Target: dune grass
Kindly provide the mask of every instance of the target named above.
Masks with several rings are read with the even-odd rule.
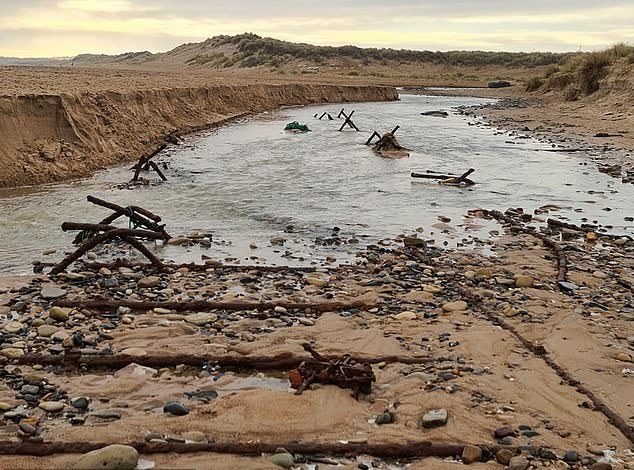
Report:
[[[601,81],[608,73],[611,66],[618,62],[629,64],[634,64],[634,46],[620,42],[604,50],[577,54],[568,59],[561,67],[547,69],[544,75],[530,77],[526,82],[526,90],[530,92],[538,90],[545,91],[562,91],[565,99],[574,100],[594,93],[599,90]]]

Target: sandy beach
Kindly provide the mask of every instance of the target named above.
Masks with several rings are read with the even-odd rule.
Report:
[[[519,200],[516,207],[501,212],[475,207],[460,221],[438,217],[438,231],[491,224],[496,228],[467,250],[435,248],[421,227],[358,249],[354,262],[343,266],[334,257],[302,267],[237,264],[205,255],[199,265],[154,264],[128,260],[131,250],[112,240],[90,249],[83,259],[58,273],[0,277],[0,414],[0,468],[30,469],[73,468],[88,453],[119,444],[109,459],[132,459],[136,468],[450,469],[461,463],[478,468],[634,469],[634,359],[634,241],[603,226],[562,224],[555,205],[525,212]],[[397,86],[415,87],[400,92],[458,94],[500,99],[494,104],[459,109],[498,131],[533,137],[559,151],[582,152],[617,183],[634,183],[634,116],[630,75],[611,75],[600,92],[571,102],[552,91],[528,93],[518,78],[511,87],[429,90],[430,85],[465,85],[465,80],[319,74],[285,76],[280,73],[191,71],[74,66],[70,67],[0,67],[0,189],[75,179],[123,162],[133,162],[157,149],[168,138],[218,126],[240,117],[296,105],[397,100]],[[335,385],[330,375],[300,375],[310,365],[345,375],[344,386]],[[171,241],[181,250],[211,241],[211,236],[200,234]],[[353,369],[372,383],[365,390],[347,375]],[[360,243],[340,238],[338,226],[331,235],[333,244]],[[285,240],[271,240],[271,245],[282,251]],[[292,386],[299,373],[304,387]],[[96,232],[114,230],[105,223]],[[310,347],[324,358],[311,357]]]

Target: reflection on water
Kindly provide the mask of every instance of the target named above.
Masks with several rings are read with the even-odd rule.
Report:
[[[43,259],[41,251],[54,248],[61,251],[46,258],[57,260],[71,245],[73,234],[63,234],[58,226],[64,221],[99,221],[110,212],[85,202],[88,193],[122,205],[140,205],[162,216],[171,235],[186,234],[199,229],[215,233],[211,249],[162,247],[160,255],[181,261],[199,261],[202,254],[216,258],[234,257],[243,262],[298,264],[307,259],[322,259],[333,252],[340,261],[364,244],[423,227],[423,235],[439,243],[448,239],[450,246],[472,235],[485,236],[491,225],[479,231],[463,218],[467,210],[480,207],[503,209],[520,206],[530,211],[550,203],[563,208],[556,213],[578,224],[583,218],[614,226],[613,231],[634,234],[634,227],[623,218],[633,215],[634,188],[598,172],[588,157],[536,151],[547,146],[531,139],[518,139],[476,126],[470,126],[467,118],[453,113],[447,119],[421,116],[421,112],[481,103],[487,100],[461,97],[433,97],[404,95],[400,102],[352,104],[346,108],[356,110],[354,121],[363,132],[337,131],[342,121],[317,120],[312,116],[329,110],[336,117],[341,106],[333,105],[284,109],[189,137],[184,146],[168,148],[161,157],[171,162],[167,183],[130,190],[115,189],[115,185],[130,179],[129,164],[101,172],[89,179],[40,187],[0,191],[0,272],[29,272],[32,259]],[[402,145],[413,150],[409,159],[383,160],[363,144],[373,130],[385,132],[400,124],[397,135]],[[458,174],[470,167],[478,169],[472,178],[480,184],[468,189],[446,188],[431,181],[410,179],[410,171],[433,170]],[[339,227],[341,239],[361,242],[334,247],[315,244],[315,239],[331,237],[333,227]],[[304,135],[283,132],[284,124],[296,120],[308,123],[313,132]],[[270,238],[281,234],[288,240],[285,246],[271,246]],[[448,225],[439,225],[439,215],[452,219]]]

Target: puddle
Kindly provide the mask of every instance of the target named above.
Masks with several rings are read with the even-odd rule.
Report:
[[[129,164],[103,171],[90,179],[0,192],[0,273],[29,274],[32,260],[57,261],[70,249],[74,234],[60,231],[62,221],[97,222],[110,212],[86,202],[88,193],[124,206],[140,205],[162,216],[171,235],[187,234],[198,230],[214,233],[210,248],[161,246],[154,248],[160,256],[180,262],[201,262],[202,255],[217,259],[232,258],[244,264],[305,265],[334,255],[337,264],[354,262],[354,254],[365,245],[423,228],[421,237],[435,240],[436,246],[470,246],[474,239],[485,239],[500,226],[492,222],[463,218],[468,210],[481,207],[503,210],[521,205],[528,213],[548,204],[562,208],[542,217],[557,216],[573,223],[594,222],[612,226],[611,232],[634,235],[634,224],[624,219],[633,216],[634,188],[598,172],[589,156],[536,151],[551,148],[535,140],[476,126],[466,117],[451,113],[452,108],[489,102],[478,98],[404,95],[401,101],[388,103],[365,103],[345,105],[355,110],[354,121],[363,132],[337,131],[342,121],[317,120],[313,116],[328,111],[336,117],[341,105],[288,108],[250,118],[217,130],[188,137],[184,146],[167,148],[158,159],[170,162],[166,183],[129,190],[116,189],[116,185],[130,179]],[[397,135],[401,144],[412,150],[410,158],[395,160],[379,158],[364,144],[372,131],[385,132],[400,124]],[[409,173],[430,170],[451,173],[460,173],[474,167],[476,186],[464,189],[441,186],[432,181],[411,179]],[[313,131],[304,135],[283,132],[286,123],[293,121],[306,122]],[[420,115],[421,111],[450,110],[447,119]],[[272,236],[285,238],[284,246],[270,243]],[[43,250],[58,249],[51,256],[42,256]],[[439,217],[452,219],[439,225]]]

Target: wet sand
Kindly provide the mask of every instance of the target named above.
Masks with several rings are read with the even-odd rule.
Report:
[[[372,366],[377,379],[371,394],[356,400],[349,391],[330,385],[311,388],[298,397],[284,388],[284,370],[259,372],[256,368],[242,368],[238,374],[229,368],[127,366],[120,369],[26,365],[7,366],[10,386],[0,393],[0,400],[12,407],[22,405],[25,415],[38,418],[43,412],[17,397],[22,383],[43,385],[38,401],[62,401],[65,408],[42,421],[37,432],[44,442],[136,444],[153,431],[167,441],[180,440],[187,432],[198,431],[203,439],[218,442],[261,442],[281,446],[294,442],[327,443],[343,441],[381,443],[429,440],[433,442],[493,446],[502,443],[517,453],[521,445],[536,466],[549,462],[544,449],[550,449],[560,460],[567,450],[576,450],[581,457],[600,458],[590,453],[597,445],[614,450],[622,462],[613,468],[631,468],[630,441],[586,395],[564,381],[556,370],[521,340],[544,347],[549,358],[590,391],[631,428],[632,335],[632,242],[604,238],[588,243],[580,233],[561,243],[568,254],[569,280],[580,287],[571,295],[558,292],[553,252],[534,236],[507,234],[491,245],[495,258],[472,253],[369,249],[358,266],[304,273],[290,269],[275,273],[254,269],[247,272],[215,267],[199,273],[181,269],[158,275],[155,287],[139,288],[139,278],[157,274],[146,270],[76,268],[74,279],[54,278],[52,283],[64,289],[63,300],[96,298],[183,301],[188,299],[317,302],[331,301],[362,302],[362,307],[329,312],[307,309],[207,312],[146,311],[70,309],[68,321],[50,320],[50,301],[40,298],[41,280],[33,282],[31,291],[10,291],[1,295],[13,306],[19,298],[27,301],[28,309],[20,317],[20,332],[4,338],[26,353],[56,354],[64,351],[64,337],[82,331],[84,354],[124,354],[139,365],[158,355],[167,365],[177,355],[255,357],[306,357],[300,344],[309,340],[320,353],[374,358],[392,355],[421,361],[419,365],[393,361]],[[419,423],[424,414],[439,407],[449,411],[447,425],[423,430]],[[206,468],[192,457],[149,455],[145,459]],[[163,404],[175,399],[191,410],[187,416],[175,417],[163,412]],[[220,395],[207,403],[186,397],[185,392],[215,389]],[[47,469],[70,458],[60,456],[23,460]],[[387,409],[394,413],[394,423],[378,426],[372,420]],[[89,410],[79,410],[68,404],[76,396],[90,397]],[[37,335],[40,322],[57,328],[54,339]],[[219,468],[231,467],[239,456],[217,456]],[[496,440],[494,430],[511,425],[513,436]],[[221,391],[245,376],[255,378],[227,393]],[[5,440],[29,439],[6,427]],[[246,465],[267,463],[265,458],[245,461]],[[116,419],[100,419],[100,412],[110,412]]]

